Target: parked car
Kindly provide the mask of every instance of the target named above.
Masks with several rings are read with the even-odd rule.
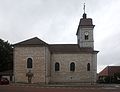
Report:
[[[9,84],[9,80],[6,78],[0,78],[0,85],[5,85]]]

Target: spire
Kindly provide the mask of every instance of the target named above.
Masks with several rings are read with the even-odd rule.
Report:
[[[83,11],[84,9],[83,19],[86,19],[87,18],[87,14],[85,12],[85,2],[84,4]]]
[[[83,8],[85,14],[85,2],[84,4],[84,7]]]

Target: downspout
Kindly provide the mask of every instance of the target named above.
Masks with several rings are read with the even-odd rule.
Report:
[[[13,81],[15,84],[15,47],[13,47]]]
[[[50,51],[49,55],[50,53],[50,62],[49,60],[50,66],[49,65],[50,72],[50,77],[49,81],[51,84],[51,65],[52,57],[52,53]]]
[[[44,51],[45,59],[45,85],[46,83],[46,46],[45,49],[45,53]]]

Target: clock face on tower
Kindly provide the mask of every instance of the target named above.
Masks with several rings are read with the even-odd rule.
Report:
[[[88,35],[88,32],[85,32],[85,35]]]

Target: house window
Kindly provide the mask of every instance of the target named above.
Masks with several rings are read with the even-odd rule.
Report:
[[[90,63],[88,63],[87,66],[87,71],[90,71]]]
[[[90,39],[89,38],[88,32],[85,32],[85,38],[84,36],[85,40],[86,40]]]
[[[70,65],[70,71],[75,71],[75,63],[73,61]]]
[[[55,71],[59,71],[60,69],[60,65],[57,61],[55,64]]]
[[[27,68],[32,68],[32,60],[33,59],[29,58],[27,60]]]

